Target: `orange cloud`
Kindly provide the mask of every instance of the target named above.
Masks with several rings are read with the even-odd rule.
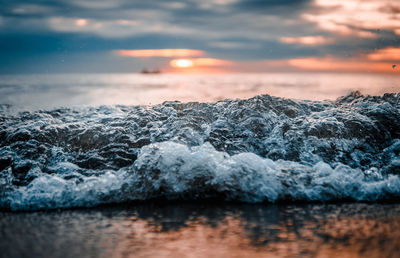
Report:
[[[396,33],[400,26],[400,20],[395,10],[400,9],[400,3],[392,0],[371,0],[367,1],[359,0],[314,0],[313,5],[317,8],[324,10],[323,12],[312,12],[304,13],[302,16],[305,20],[316,23],[321,29],[338,33],[342,35],[352,35],[363,38],[375,38],[379,36],[372,31],[379,30],[390,30]]]
[[[146,49],[142,50],[117,50],[116,53],[121,56],[134,57],[186,57],[190,57],[201,56],[205,55],[205,52],[201,50],[185,49]]]
[[[400,61],[400,48],[389,47],[387,48],[378,50],[375,52],[367,55],[368,59],[376,61]]]
[[[329,44],[334,43],[334,40],[332,38],[328,38],[321,36],[305,36],[301,37],[282,37],[281,36],[280,41],[287,44],[295,44],[310,45],[314,45]]]
[[[400,75],[398,68],[392,68],[397,63],[393,61],[398,61],[397,65],[400,65],[400,48],[389,47],[391,48],[380,49],[368,54],[361,54],[348,58],[329,55],[321,57],[309,57],[289,59],[277,60],[249,61],[243,61],[233,62],[231,66],[228,67],[230,72],[311,72],[337,72],[360,73],[387,73]]]
[[[393,72],[392,63],[384,62],[372,62],[368,60],[364,57],[352,58],[339,58],[331,56],[327,56],[319,58],[313,57],[292,59],[288,60],[288,64],[299,69],[309,71],[330,71],[334,72],[338,71],[343,72],[375,72],[386,73]]]
[[[196,58],[198,59],[193,59],[194,65],[199,66],[222,66],[231,65],[232,63],[231,61],[219,59],[211,58]]]

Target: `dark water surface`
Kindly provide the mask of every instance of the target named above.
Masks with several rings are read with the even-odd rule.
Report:
[[[365,204],[361,203],[288,205],[183,203],[147,203],[125,206],[44,212],[44,211],[24,213],[0,212],[0,257],[400,257],[400,204]]]

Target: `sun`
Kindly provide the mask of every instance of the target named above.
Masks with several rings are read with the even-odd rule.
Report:
[[[194,62],[192,60],[188,59],[175,59],[171,61],[170,64],[172,67],[181,68],[187,68],[192,67],[194,66]]]

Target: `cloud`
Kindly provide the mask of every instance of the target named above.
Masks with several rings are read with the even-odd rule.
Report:
[[[208,45],[212,47],[224,49],[228,49],[253,48],[259,48],[260,46],[260,44],[247,42],[243,42],[225,41],[216,41],[214,42],[210,42]]]
[[[238,2],[236,6],[240,9],[260,11],[264,13],[276,12],[283,13],[289,13],[292,15],[300,11],[304,8],[307,8],[311,0],[267,0],[269,1],[261,0],[243,0]]]
[[[200,1],[195,1],[195,2],[200,9],[210,9],[217,8],[220,6],[224,7],[225,6],[233,4],[239,2],[239,0],[204,0]]]
[[[330,72],[363,73],[379,73],[398,74],[398,71],[393,68],[394,61],[400,62],[400,48],[385,48],[383,49],[379,49],[367,54],[358,54],[352,57],[339,57],[331,55],[327,55],[320,57],[307,57],[276,60],[248,61],[240,61],[232,62],[228,70],[232,72]]]
[[[393,31],[400,28],[400,21],[399,13],[395,13],[400,7],[400,2],[397,2],[389,0],[371,0],[367,1],[359,0],[348,0],[344,1],[340,0],[314,0],[313,5],[314,8],[309,11],[302,14],[302,17],[306,20],[317,24],[320,29],[338,33],[344,36],[352,35],[363,38],[377,38],[376,30],[388,30]]]
[[[10,11],[14,14],[21,15],[43,14],[50,13],[53,11],[53,8],[49,6],[36,4],[21,4],[16,6]]]
[[[192,0],[181,1],[173,0],[151,0],[147,1],[131,0],[61,0],[57,1],[43,0],[22,0],[14,1],[0,0],[2,21],[0,33],[0,66],[6,66],[14,56],[19,55],[21,63],[36,55],[52,54],[58,52],[77,54],[84,52],[100,52],[112,55],[116,64],[121,61],[121,68],[127,62],[137,62],[139,67],[142,60],[124,58],[111,52],[116,49],[126,50],[157,49],[201,49],[206,53],[194,57],[212,57],[219,60],[234,60],[235,64],[228,65],[231,70],[239,67],[244,71],[275,71],[277,66],[281,70],[299,70],[298,66],[293,66],[287,61],[305,58],[314,58],[320,61],[327,61],[327,55],[337,58],[337,63],[342,59],[338,56],[353,56],[359,52],[368,52],[372,49],[384,49],[388,47],[398,46],[400,31],[400,1],[378,0],[324,0],[206,0],[202,1]],[[284,60],[284,63],[277,63],[271,64],[277,60]],[[373,62],[364,55],[364,61]],[[159,58],[166,62],[169,58]],[[155,57],[149,61],[156,62]],[[359,61],[354,58],[348,61]],[[29,46],[23,42],[30,42]]]
[[[379,61],[400,61],[400,48],[390,47],[382,49],[381,49],[367,55],[368,59],[370,60]]]
[[[185,49],[145,49],[143,50],[117,50],[116,53],[121,56],[133,57],[137,57],[141,58],[146,57],[187,57],[204,56],[205,52],[201,50]]]
[[[29,11],[38,13],[40,8],[47,9],[47,13],[42,12],[40,18],[44,21],[35,28],[33,24],[24,27],[25,31],[49,28],[50,32],[89,34],[105,38],[126,38],[144,34],[163,35],[175,35],[179,37],[192,37],[204,40],[221,41],[228,41],[233,38],[238,39],[250,39],[254,40],[277,39],[282,32],[296,31],[296,26],[285,23],[289,16],[286,11],[292,10],[291,6],[305,1],[284,1],[283,5],[275,1],[266,4],[261,1],[227,0],[216,0],[196,1],[192,0],[184,2],[172,1],[145,1],[105,0],[94,1],[84,0],[62,0],[55,2],[42,1],[40,6],[29,0],[19,1],[18,4],[0,0],[0,4],[4,1],[1,13],[13,15],[12,10],[17,10],[21,13]],[[254,12],[253,8],[243,9],[243,6],[257,6],[259,5],[269,10],[268,6],[274,7],[279,6],[283,8],[272,12],[264,13]],[[139,26],[130,26],[119,22],[120,20],[140,22]],[[88,23],[84,26],[76,26],[75,19],[85,19]],[[21,23],[25,19],[29,25],[28,17],[20,15],[15,23]],[[290,19],[295,18],[291,13]],[[26,8],[30,6],[35,6],[35,8]]]
[[[321,36],[305,36],[301,37],[282,37],[281,36],[280,41],[287,44],[292,44],[311,45],[318,45],[331,44],[335,42],[336,41],[332,38],[329,38]]]
[[[97,1],[89,0],[69,0],[70,3],[76,6],[85,8],[90,9],[105,9],[114,8],[118,7],[122,5],[124,1],[122,0],[95,0]]]
[[[187,5],[186,3],[182,2],[162,2],[164,3],[160,3],[165,7],[171,9],[179,10],[180,9],[184,9]]]
[[[224,66],[231,65],[232,63],[231,61],[227,60],[218,59],[214,58],[195,58],[197,59],[193,59],[193,61],[194,65],[199,66]]]
[[[148,20],[111,19],[113,20],[103,19],[94,19],[79,17],[74,18],[56,17],[52,17],[47,20],[47,25],[53,30],[57,32],[82,33],[89,33],[106,38],[123,38],[137,35],[152,34],[186,34],[188,31],[182,28],[157,21]]]
[[[299,69],[303,71],[314,71],[337,72],[347,72],[368,73],[372,72],[379,73],[393,73],[392,62],[373,61],[369,60],[367,56],[364,55],[352,58],[341,58],[329,55],[322,57],[318,57],[296,58],[288,60],[288,64]]]

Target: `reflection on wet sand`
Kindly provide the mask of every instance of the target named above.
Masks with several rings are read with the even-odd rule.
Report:
[[[4,212],[0,213],[0,249],[6,257],[20,257],[24,256],[37,257],[158,257],[291,257],[295,256],[312,257],[398,257],[400,253],[400,204],[344,204],[276,205],[222,204],[189,203],[161,204],[153,203],[109,208],[101,208],[89,210],[74,210],[55,212],[14,213]]]

